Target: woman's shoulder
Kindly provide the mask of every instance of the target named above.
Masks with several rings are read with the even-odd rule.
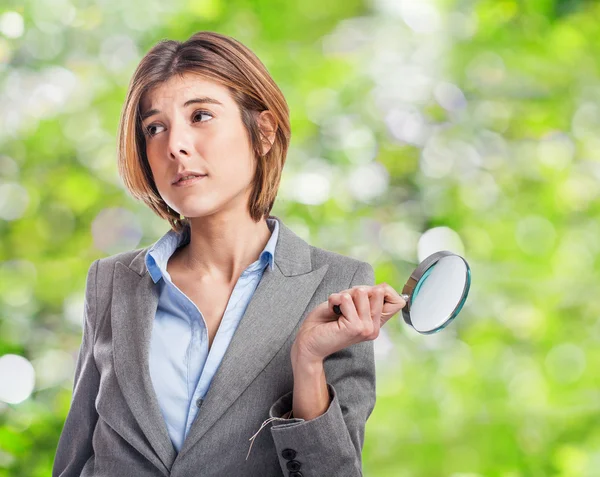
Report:
[[[366,275],[367,280],[373,273],[373,268],[369,263],[357,257],[344,254],[310,244],[307,240],[296,233],[280,221],[280,239],[276,247],[284,246],[281,253],[277,247],[275,251],[275,262],[280,261],[285,271],[290,270],[305,272],[328,266],[324,280],[345,279],[356,275],[359,279]],[[293,266],[287,266],[290,262]]]
[[[144,258],[147,251],[149,247],[144,247],[118,253],[97,259],[99,268],[114,268],[117,262],[119,262],[129,267],[133,262]]]
[[[115,269],[117,262],[137,273],[142,276],[144,270],[145,258],[146,253],[149,247],[144,247],[126,251],[99,258],[93,261],[89,268],[88,275],[88,281],[93,271],[96,284],[97,283],[101,289],[110,289]]]
[[[87,287],[91,290],[92,284],[98,305],[98,309],[102,310],[111,303],[110,297],[112,293],[115,268],[119,263],[141,276],[143,272],[143,268],[145,259],[145,255],[149,247],[144,247],[126,251],[99,258],[93,261],[89,267],[87,281]]]
[[[346,255],[323,248],[311,245],[310,246],[314,268],[319,268],[325,265],[329,265],[328,273],[334,273],[346,276],[355,274],[360,270],[367,272],[372,272],[373,268],[369,262],[360,259],[352,256]]]

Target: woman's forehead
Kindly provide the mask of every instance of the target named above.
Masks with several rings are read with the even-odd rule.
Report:
[[[182,104],[189,99],[204,97],[214,98],[225,105],[231,99],[228,91],[226,87],[218,83],[195,74],[186,73],[182,78],[178,75],[173,76],[164,82],[154,86],[143,94],[140,103],[142,110],[153,108],[156,102],[179,99]]]

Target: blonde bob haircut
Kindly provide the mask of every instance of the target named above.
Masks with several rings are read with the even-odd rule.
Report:
[[[257,163],[248,207],[250,215],[255,222],[269,216],[277,194],[291,136],[288,105],[282,93],[258,57],[248,48],[233,38],[210,31],[199,31],[184,42],[172,40],[161,40],[144,56],[135,71],[129,85],[119,123],[117,152],[119,173],[126,187],[133,197],[144,202],[159,216],[168,220],[173,230],[180,234],[189,224],[189,220],[173,210],[163,200],[156,187],[146,154],[146,146],[141,124],[140,101],[144,94],[174,76],[192,73],[226,86],[240,109],[241,119],[247,132]],[[267,140],[258,126],[257,117],[263,110],[269,110],[276,120],[276,132],[272,146],[266,154],[262,155],[262,145]]]

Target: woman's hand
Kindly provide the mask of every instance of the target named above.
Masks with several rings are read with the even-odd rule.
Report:
[[[406,305],[405,301],[388,283],[383,283],[373,286],[361,285],[330,295],[327,302],[320,303],[305,319],[298,332],[291,351],[292,361],[302,360],[316,363],[321,362],[329,355],[356,343],[377,338],[381,327],[394,315]],[[342,315],[337,315],[332,308],[339,304]]]

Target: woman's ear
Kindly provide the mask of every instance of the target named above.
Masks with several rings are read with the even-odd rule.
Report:
[[[260,114],[257,120],[261,134],[262,146],[262,154],[263,156],[267,154],[273,145],[277,128],[276,121],[274,115],[268,110],[263,110]]]

